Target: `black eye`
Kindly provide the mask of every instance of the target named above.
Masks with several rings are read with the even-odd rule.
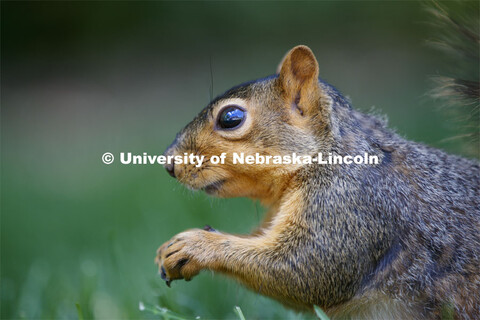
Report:
[[[237,127],[242,123],[245,118],[245,111],[239,107],[235,106],[231,105],[233,106],[228,106],[222,110],[218,119],[218,125],[220,128],[227,129],[231,129]]]

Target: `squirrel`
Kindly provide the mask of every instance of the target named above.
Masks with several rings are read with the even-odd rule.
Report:
[[[165,164],[167,172],[185,186],[219,197],[247,197],[259,200],[268,210],[262,224],[251,235],[234,235],[221,232],[210,227],[188,230],[177,235],[158,248],[156,260],[162,277],[167,283],[179,279],[190,280],[202,270],[206,269],[233,277],[248,288],[277,300],[286,306],[301,311],[313,311],[319,305],[331,318],[398,319],[439,319],[447,308],[459,319],[480,319],[480,166],[478,161],[457,156],[405,139],[387,128],[385,121],[353,109],[348,101],[335,88],[319,78],[319,65],[312,51],[307,46],[299,45],[290,50],[283,59],[275,75],[236,86],[215,99],[194,118],[176,137],[164,154],[172,156],[187,153],[206,156],[204,164],[199,167],[189,164]],[[293,154],[314,155],[320,153],[338,155],[374,154],[379,156],[379,164],[301,164],[235,165],[228,156],[224,164],[213,164],[211,156],[241,151],[246,154],[283,155]]]

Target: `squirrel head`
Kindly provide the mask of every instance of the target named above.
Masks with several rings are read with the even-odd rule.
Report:
[[[307,46],[296,46],[287,53],[280,64],[276,75],[246,83],[235,87],[215,99],[194,118],[177,136],[173,143],[165,150],[165,155],[183,155],[187,153],[205,157],[204,163],[199,167],[194,164],[167,164],[165,169],[182,183],[193,189],[202,189],[208,193],[221,197],[248,197],[258,199],[267,203],[277,198],[299,168],[299,165],[271,164],[266,165],[254,164],[233,164],[232,153],[251,155],[258,153],[262,155],[314,155],[318,152],[326,151],[330,137],[330,100],[318,79],[319,68],[315,56]],[[223,153],[227,154],[224,164],[213,164],[209,159],[215,155],[219,156]]]

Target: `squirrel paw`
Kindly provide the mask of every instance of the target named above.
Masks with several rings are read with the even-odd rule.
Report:
[[[205,235],[206,231],[198,229],[194,229],[179,234],[175,236],[169,241],[163,244],[157,251],[155,262],[159,267],[159,272],[162,278],[170,288],[171,281],[179,279],[184,279],[188,281],[200,272],[205,267],[204,263],[206,259],[206,248],[202,248],[202,246],[205,242]]]

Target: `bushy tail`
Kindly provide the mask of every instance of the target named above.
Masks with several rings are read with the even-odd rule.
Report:
[[[436,48],[442,51],[447,59],[449,69],[447,74],[436,76],[433,79],[435,83],[435,89],[431,91],[433,97],[442,100],[446,110],[456,118],[463,125],[458,129],[461,133],[451,139],[460,139],[465,146],[464,153],[480,158],[480,83],[479,78],[480,68],[479,64],[480,58],[479,48],[480,44],[480,34],[479,1],[455,1],[441,4],[433,0],[428,6],[427,10],[433,15],[437,38],[429,43]]]

